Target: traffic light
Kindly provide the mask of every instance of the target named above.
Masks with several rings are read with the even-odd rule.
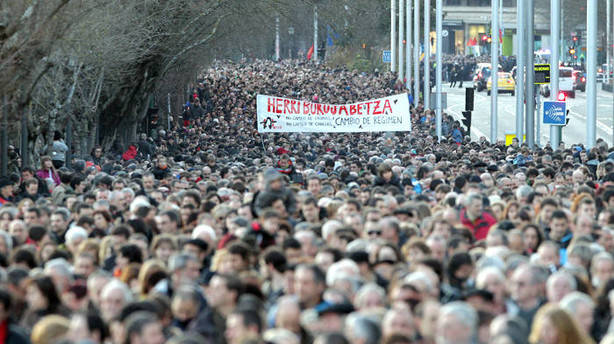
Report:
[[[463,116],[462,123],[466,126],[468,135],[470,132],[471,122],[472,112],[470,111],[464,111],[462,112]]]

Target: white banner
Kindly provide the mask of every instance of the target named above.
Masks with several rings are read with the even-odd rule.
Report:
[[[271,132],[366,132],[385,131],[411,131],[411,125],[408,94],[399,94],[394,96],[350,104],[338,105],[325,104],[263,95],[257,95],[257,108],[258,132],[264,133]]]

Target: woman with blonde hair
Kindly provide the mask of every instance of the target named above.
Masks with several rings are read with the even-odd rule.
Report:
[[[151,259],[144,262],[139,272],[138,277],[138,283],[139,287],[138,294],[142,297],[146,297],[150,291],[154,286],[151,280],[153,275],[161,272],[166,274],[166,269],[165,264],[162,260],[156,259]]]
[[[534,319],[531,332],[529,338],[529,343],[534,344],[593,344],[594,342],[577,323],[572,316],[556,304],[547,304],[539,309]]]
[[[55,343],[65,338],[68,333],[70,325],[70,320],[60,315],[49,315],[44,317],[34,325],[31,336],[32,344],[50,344]]]

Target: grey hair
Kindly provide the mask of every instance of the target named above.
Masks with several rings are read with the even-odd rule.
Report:
[[[381,338],[381,332],[379,327],[377,323],[365,316],[357,313],[351,313],[346,319],[345,323],[346,327],[357,339],[361,339],[365,344],[378,344]]]
[[[614,263],[614,258],[610,253],[606,252],[600,252],[592,257],[591,262],[591,270],[593,270],[597,262],[601,260],[606,260],[611,262]]]
[[[516,191],[516,198],[527,197],[533,192],[533,188],[531,186],[527,185],[521,185]]]
[[[355,296],[355,303],[359,308],[363,302],[363,298],[365,298],[368,294],[373,292],[377,294],[384,303],[386,298],[386,293],[384,289],[378,285],[374,283],[369,283],[362,286],[358,291]]]
[[[557,271],[550,276],[547,281],[547,287],[549,287],[553,284],[555,279],[559,278],[565,278],[569,286],[572,290],[577,290],[577,282],[575,278],[569,273],[564,271]]]
[[[128,286],[123,282],[114,278],[106,284],[102,289],[101,294],[102,299],[111,292],[116,289],[121,291],[124,299],[125,303],[131,302],[134,297],[132,292]]]
[[[126,187],[121,190],[121,192],[124,194],[130,194],[133,198],[135,195],[135,193],[133,189],[129,187]]]
[[[171,256],[168,263],[169,269],[169,271],[174,272],[181,269],[185,268],[187,265],[188,261],[191,261],[198,262],[197,258],[190,254],[182,253],[176,253]]]
[[[464,204],[465,206],[469,206],[473,201],[478,200],[481,202],[482,202],[482,195],[478,193],[470,193],[464,200]]]
[[[44,272],[48,275],[50,270],[54,270],[64,276],[70,280],[72,280],[71,265],[63,258],[56,258],[49,261],[45,264]]]
[[[455,301],[443,305],[440,309],[439,316],[440,318],[444,316],[451,315],[465,326],[471,330],[471,340],[475,339],[477,335],[478,321],[478,315],[476,311],[467,303],[462,301]]]
[[[587,295],[581,292],[575,291],[568,294],[560,300],[559,305],[562,308],[567,311],[571,314],[576,314],[579,303],[583,303],[593,309],[594,309],[595,305],[594,301]]]
[[[70,228],[69,228],[65,235],[65,240],[67,243],[72,242],[77,239],[87,239],[88,235],[87,231],[82,227],[78,226],[74,226]]]

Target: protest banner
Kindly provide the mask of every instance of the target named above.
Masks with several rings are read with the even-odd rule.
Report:
[[[407,94],[400,94],[392,96],[350,104],[333,105],[264,95],[257,95],[257,118],[258,132],[264,133],[277,132],[367,132],[390,131],[411,131],[411,125],[408,96]]]

